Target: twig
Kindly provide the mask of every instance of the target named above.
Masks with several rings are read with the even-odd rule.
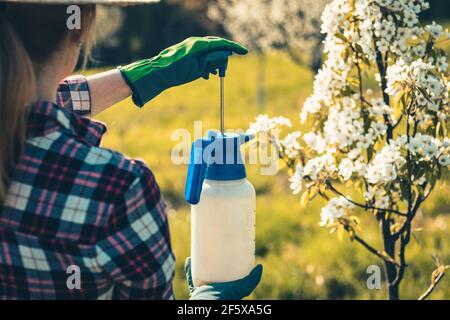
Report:
[[[393,126],[392,128],[393,130],[400,124],[403,117],[403,113],[402,113],[397,121]]]
[[[393,264],[398,267],[399,267],[399,264],[391,257],[386,253],[384,252],[382,252],[376,249],[370,245],[364,240],[358,236],[354,234],[353,239],[355,240],[368,250],[370,252],[377,256],[386,262]]]
[[[387,85],[386,76],[386,69],[384,63],[382,54],[379,50],[375,44],[376,57],[376,61],[381,80],[381,89],[383,97],[384,103],[389,106],[390,105],[390,101],[389,96],[386,92]],[[384,119],[387,126],[387,133],[386,138],[388,143],[393,137],[393,129],[389,119],[387,115],[384,115]]]
[[[441,265],[433,271],[433,274],[431,283],[427,290],[417,299],[420,300],[425,300],[434,290],[438,284],[442,279],[445,275],[445,270],[450,268],[450,264],[445,266]]]
[[[427,194],[422,197],[418,197],[409,215],[407,215],[407,219],[399,230],[393,234],[393,237],[396,239],[405,231],[408,225],[407,226],[408,221],[409,223],[412,221],[416,214],[421,204],[422,203],[427,199],[433,189],[431,188]]]
[[[355,62],[356,69],[357,69],[359,84],[359,96],[361,103],[362,104],[363,104],[365,100],[363,92],[363,84],[361,68],[359,64],[359,62]]]
[[[354,201],[347,197],[342,193],[335,188],[330,182],[327,182],[327,184],[332,191],[340,196],[341,196],[351,203],[366,210],[375,210],[383,212],[391,212],[401,216],[407,216],[407,214],[394,209],[387,209],[379,208],[366,204],[362,204]]]
[[[368,101],[365,97],[362,97],[361,100],[363,102],[369,106],[369,107],[373,107],[373,104]]]

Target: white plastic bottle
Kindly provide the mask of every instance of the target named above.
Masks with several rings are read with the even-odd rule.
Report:
[[[248,275],[254,267],[255,261],[255,224],[256,202],[255,189],[246,177],[246,172],[240,151],[240,144],[249,140],[251,136],[232,134],[218,135],[212,131],[207,138],[199,139],[194,142],[191,151],[191,160],[188,170],[185,193],[186,200],[192,204],[191,209],[191,271],[194,285],[199,286],[203,284],[226,282],[240,279]]]
[[[255,190],[247,178],[237,180],[227,181],[204,180],[200,201],[197,205],[192,205],[191,212],[191,268],[194,285],[199,286],[205,284],[232,281],[245,277],[250,273],[255,264],[255,224],[256,202]]]

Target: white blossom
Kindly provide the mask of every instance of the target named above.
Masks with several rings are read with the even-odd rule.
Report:
[[[249,126],[249,129],[246,131],[250,134],[255,134],[259,132],[269,132],[272,130],[277,129],[284,126],[291,127],[292,127],[292,125],[291,121],[287,118],[280,116],[272,118],[269,118],[268,115],[264,114],[262,115],[258,115],[255,120],[256,121],[252,122]]]
[[[438,157],[437,156],[441,153],[446,150],[442,143],[437,139],[432,136],[419,133],[412,137],[411,137],[409,142],[406,146],[409,151],[414,155],[420,156],[420,159],[425,160]]]
[[[353,163],[350,159],[346,158],[347,159],[343,159],[339,165],[339,173],[345,181],[349,179],[352,175],[353,171]]]
[[[290,186],[294,193],[300,192],[303,180],[319,184],[333,182],[337,180],[354,181],[365,187],[364,199],[376,208],[387,209],[397,206],[399,202],[406,201],[400,189],[408,178],[414,185],[425,185],[429,174],[450,166],[450,138],[444,136],[449,125],[450,103],[450,84],[448,76],[448,58],[436,45],[450,37],[448,31],[434,22],[424,27],[419,22],[419,14],[430,6],[426,0],[334,0],[325,7],[322,16],[321,31],[325,37],[323,46],[326,59],[314,78],[313,92],[305,101],[300,112],[301,123],[310,121],[314,129],[303,134],[303,142],[298,141],[299,134],[286,140],[286,144],[298,149],[297,143],[306,145],[300,162],[305,165],[297,167],[290,179]],[[320,226],[330,226],[337,222],[351,207],[345,198],[333,198],[321,209]],[[379,89],[368,89],[368,81],[359,79],[360,71],[363,77],[367,75],[378,83]],[[385,69],[378,65],[381,56]],[[420,174],[415,178],[411,173],[411,166],[414,174]]]
[[[366,178],[368,183],[373,184],[385,184],[391,182],[396,179],[398,175],[398,171],[406,161],[404,157],[401,155],[400,148],[401,144],[398,140],[397,143],[394,142],[383,147],[375,156],[371,163],[367,166],[367,171],[364,177]]]
[[[335,222],[339,218],[343,217],[346,209],[350,209],[354,207],[348,200],[343,197],[337,197],[339,198],[334,198],[330,200],[326,206],[321,209],[320,217],[320,221],[319,226],[326,226]]]
[[[301,191],[302,187],[303,175],[303,166],[300,164],[299,163],[296,167],[294,174],[290,177],[289,182],[290,180],[290,187],[293,193],[293,194],[297,194]]]
[[[321,154],[325,151],[326,143],[324,139],[320,133],[308,132],[310,133],[305,134],[303,138],[307,145],[317,152],[319,154]]]
[[[387,87],[386,92],[390,95],[396,95],[400,91],[406,88],[426,88],[428,78],[428,74],[433,67],[430,63],[426,63],[420,59],[409,64],[402,60],[398,60],[395,65],[389,67],[386,74],[387,80]]]
[[[321,107],[321,105],[319,101],[314,97],[311,97],[307,98],[303,106],[302,110],[300,114],[301,123],[307,122],[306,121],[306,120],[309,114],[314,114],[320,111]]]
[[[352,150],[348,152],[348,155],[347,153],[349,159],[354,160],[361,155],[362,149],[360,148],[356,148],[352,149]]]
[[[443,166],[450,166],[450,156],[448,155],[442,155],[438,160],[440,165]]]
[[[425,30],[430,33],[432,37],[436,39],[440,37],[442,35],[446,34],[444,31],[443,27],[435,22],[434,20],[432,23],[426,26],[425,25]]]
[[[388,208],[389,204],[390,204],[390,200],[388,196],[384,195],[379,197],[375,200],[374,206],[377,208],[385,209]]]
[[[284,147],[284,151],[288,157],[292,159],[296,157],[298,154],[298,150],[300,149],[300,145],[297,139],[301,136],[301,132],[297,131],[290,133],[285,137],[285,138],[280,141],[280,144]]]

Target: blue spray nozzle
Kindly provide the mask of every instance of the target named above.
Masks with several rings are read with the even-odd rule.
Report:
[[[185,198],[188,203],[196,205],[199,202],[204,179],[223,181],[238,180],[246,177],[245,168],[240,151],[240,145],[252,139],[252,135],[224,134],[213,131],[209,131],[207,137],[195,140],[192,146],[185,188]]]

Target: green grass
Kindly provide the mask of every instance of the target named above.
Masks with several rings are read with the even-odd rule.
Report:
[[[341,241],[333,234],[318,226],[319,214],[323,202],[316,201],[301,210],[298,196],[293,196],[289,190],[285,172],[281,171],[277,176],[261,176],[257,166],[248,165],[248,171],[250,180],[257,190],[257,259],[265,268],[262,282],[251,297],[259,299],[357,299],[386,298],[385,290],[367,290],[366,285],[366,268],[372,264],[383,264],[356,244],[345,238]],[[202,120],[204,133],[207,129],[219,127],[219,80],[214,76],[210,81],[199,80],[185,86],[169,89],[140,110],[132,105],[131,100],[126,100],[100,115],[98,119],[107,123],[109,129],[102,146],[121,151],[131,157],[143,158],[152,169],[170,206],[169,213],[173,247],[177,257],[175,288],[177,298],[188,298],[185,282],[183,264],[190,251],[190,222],[189,207],[183,200],[186,165],[174,165],[171,161],[170,152],[176,142],[171,140],[171,133],[178,128],[186,128],[193,134],[193,120]],[[448,197],[449,187],[442,187],[434,193],[417,218],[416,225],[424,230],[415,234],[416,241],[411,242],[407,256],[409,267],[401,289],[402,298],[416,299],[428,286],[431,273],[434,268],[430,253],[439,253],[446,263],[450,264],[450,240],[448,235],[450,226],[450,201]],[[297,125],[300,104],[311,93],[313,76],[309,70],[297,66],[280,56],[272,55],[267,58],[266,69],[266,113],[272,116],[281,114],[288,117]],[[232,57],[226,80],[226,128],[247,128],[248,124],[257,114],[255,87],[257,75],[257,63],[256,56]],[[361,212],[364,238],[373,245],[381,248],[377,227],[371,214]],[[450,277],[445,277],[430,298],[450,298]]]

